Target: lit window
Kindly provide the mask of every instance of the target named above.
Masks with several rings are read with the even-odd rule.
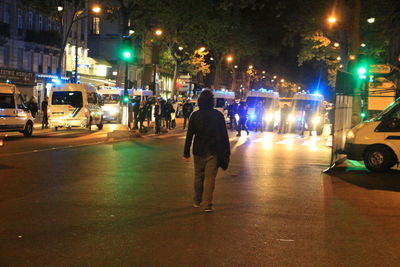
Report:
[[[101,34],[100,33],[100,18],[98,17],[93,17],[92,26],[92,34],[97,35]]]

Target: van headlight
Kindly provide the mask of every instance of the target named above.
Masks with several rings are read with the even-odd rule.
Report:
[[[321,121],[321,117],[319,116],[315,116],[312,121],[313,124],[319,124]]]
[[[274,116],[275,115],[271,112],[267,114],[266,119],[266,120],[270,122],[271,121],[273,120]]]

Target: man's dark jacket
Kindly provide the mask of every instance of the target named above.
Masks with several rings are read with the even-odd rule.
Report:
[[[190,149],[194,135],[193,154],[197,156],[205,157],[209,155],[217,155],[218,159],[218,166],[225,170],[228,167],[230,154],[230,145],[226,127],[225,119],[222,113],[212,108],[199,108],[201,109],[193,113],[190,118],[184,150],[184,157],[190,157]]]

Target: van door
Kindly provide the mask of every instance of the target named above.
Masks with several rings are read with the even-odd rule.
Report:
[[[383,118],[382,123],[378,128],[380,132],[385,132],[385,141],[394,145],[397,149],[397,153],[400,153],[400,106],[398,106],[395,110]],[[397,155],[399,159],[399,154]]]
[[[18,115],[16,107],[16,98],[14,94],[10,93],[0,93],[0,129],[5,130],[18,129],[23,128],[19,125],[18,120]]]
[[[17,105],[16,106],[17,120],[17,124],[20,125],[21,128],[25,128],[25,125],[28,119],[29,116],[30,118],[30,112],[26,105],[24,100],[22,96],[20,94],[16,94],[18,95],[15,95]]]

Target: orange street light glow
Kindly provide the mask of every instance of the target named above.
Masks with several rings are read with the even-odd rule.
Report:
[[[96,13],[100,13],[101,12],[101,8],[98,6],[94,6],[92,9],[93,12]]]
[[[229,56],[226,58],[228,63],[229,63],[233,61],[233,57],[231,56]]]
[[[333,24],[337,22],[337,18],[332,16],[328,18],[328,22],[331,24]]]
[[[163,31],[161,29],[157,29],[156,31],[155,29],[155,33],[157,36],[161,36],[163,33]]]

